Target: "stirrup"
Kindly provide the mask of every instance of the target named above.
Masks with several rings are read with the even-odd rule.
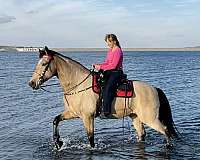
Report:
[[[106,113],[102,111],[99,116],[101,119],[108,119],[110,115],[110,113],[106,112]]]

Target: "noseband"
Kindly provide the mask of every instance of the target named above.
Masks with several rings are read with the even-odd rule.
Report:
[[[42,75],[41,73],[39,79],[38,84],[40,85],[45,81],[44,78],[44,76],[49,67],[51,62],[53,59],[53,57],[52,56],[48,56],[44,55],[43,57],[48,59],[49,61],[46,65],[45,69],[43,70]]]

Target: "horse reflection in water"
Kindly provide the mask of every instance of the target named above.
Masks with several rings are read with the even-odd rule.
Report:
[[[39,57],[40,59],[36,66],[36,68],[33,73],[32,78],[29,82],[29,84],[34,90],[39,89],[44,82],[55,76],[59,79],[61,87],[63,88],[64,93],[64,111],[60,114],[56,116],[53,122],[53,138],[55,142],[57,149],[60,149],[63,143],[60,139],[58,125],[60,121],[72,119],[77,118],[81,118],[83,121],[91,147],[95,147],[94,138],[94,121],[97,110],[97,103],[99,96],[98,94],[94,93],[91,87],[92,83],[92,76],[91,71],[86,68],[82,65],[74,60],[73,60],[45,47],[44,49],[39,51],[40,52]],[[143,141],[145,137],[145,130],[143,124],[145,124],[166,136],[167,143],[168,145],[172,138],[178,137],[174,128],[172,116],[170,106],[168,101],[165,95],[161,89],[152,86],[144,82],[138,81],[133,81],[135,96],[130,99],[129,107],[126,107],[124,98],[116,97],[113,102],[111,112],[113,117],[118,118],[122,118],[125,116],[129,116],[133,121],[133,125],[137,133],[137,141]]]

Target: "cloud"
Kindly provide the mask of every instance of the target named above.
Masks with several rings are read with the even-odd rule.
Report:
[[[183,7],[187,8],[193,6],[193,7],[200,4],[200,1],[198,0],[183,0],[179,1],[167,1],[176,8],[176,7],[179,8],[183,8]]]
[[[198,29],[200,26],[197,22],[199,18],[199,4],[200,0],[175,0],[151,1],[130,0],[121,2],[113,0],[48,0],[0,0],[0,23],[8,23],[16,22],[11,25],[2,25],[0,26],[5,32],[1,32],[0,41],[5,43],[11,41],[24,45],[39,45],[45,43],[52,46],[71,47],[105,47],[103,40],[105,34],[110,32],[117,34],[124,47],[139,47],[163,46],[180,45],[180,36],[185,36],[190,34],[188,41],[194,37],[199,37],[199,31]]]
[[[30,11],[26,11],[25,13],[30,14],[35,14],[39,12],[36,10],[28,10]]]
[[[1,15],[0,18],[0,24],[5,23],[9,23],[14,21],[15,20],[17,19],[13,16],[11,16],[3,15],[5,16]]]

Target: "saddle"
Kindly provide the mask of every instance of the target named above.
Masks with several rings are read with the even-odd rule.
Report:
[[[115,91],[115,97],[120,97],[129,98],[133,96],[134,92],[133,84],[131,80],[127,80],[127,77],[124,73],[121,79],[119,84],[115,84],[117,85],[116,93]],[[93,75],[92,88],[95,93],[100,94],[102,86],[102,83],[103,79],[101,73],[97,72],[94,72]]]

